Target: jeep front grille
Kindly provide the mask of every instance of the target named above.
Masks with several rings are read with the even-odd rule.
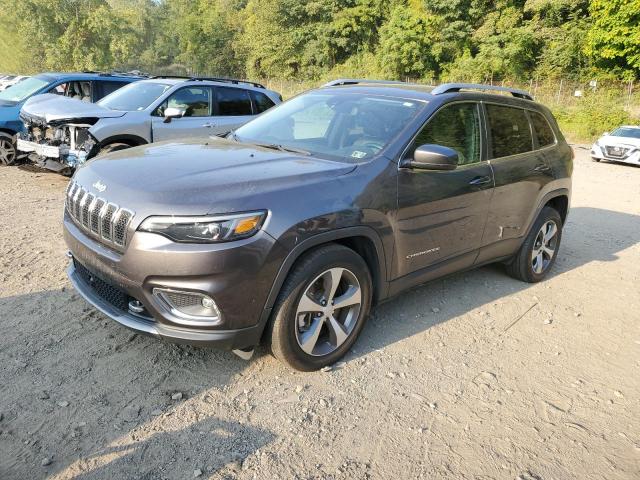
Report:
[[[66,211],[78,226],[87,233],[100,239],[103,243],[114,245],[121,248],[126,245],[128,229],[134,213],[113,203],[108,202],[108,200],[98,197],[75,182],[70,182],[66,196]]]

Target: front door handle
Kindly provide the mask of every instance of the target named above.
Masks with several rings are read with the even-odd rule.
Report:
[[[202,126],[202,127],[207,128],[211,128],[215,127],[215,124],[209,123],[204,123]]]
[[[469,182],[469,185],[475,186],[479,186],[491,183],[492,181],[491,177],[489,176],[480,176],[475,178]]]
[[[538,164],[534,169],[535,172],[541,173],[545,173],[550,171],[551,169],[550,167],[544,164]]]

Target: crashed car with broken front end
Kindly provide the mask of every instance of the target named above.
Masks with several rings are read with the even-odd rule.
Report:
[[[209,78],[174,78],[156,77],[125,86],[94,104],[52,95],[43,95],[28,101],[21,109],[21,117],[26,129],[19,136],[17,144],[18,150],[39,166],[65,174],[69,174],[88,159],[102,154],[159,141],[190,138],[203,139],[231,131],[282,101],[281,96],[259,84],[241,80]]]

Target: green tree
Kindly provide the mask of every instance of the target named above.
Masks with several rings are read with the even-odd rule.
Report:
[[[640,0],[590,0],[590,12],[593,23],[587,38],[586,53],[592,58],[597,66],[605,70],[610,70],[621,76],[636,78],[640,72]]]

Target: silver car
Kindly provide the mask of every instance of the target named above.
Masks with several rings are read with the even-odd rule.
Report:
[[[23,107],[20,115],[26,127],[18,139],[18,150],[40,166],[63,173],[70,173],[78,166],[94,156],[143,144],[180,138],[206,138],[231,131],[282,101],[281,95],[257,83],[229,79],[156,77],[125,86],[94,104],[52,95],[41,95],[27,102]]]
[[[635,165],[640,165],[640,126],[621,126],[612,132],[603,134],[593,145],[591,149],[591,156],[594,161],[606,160],[625,163]]]

